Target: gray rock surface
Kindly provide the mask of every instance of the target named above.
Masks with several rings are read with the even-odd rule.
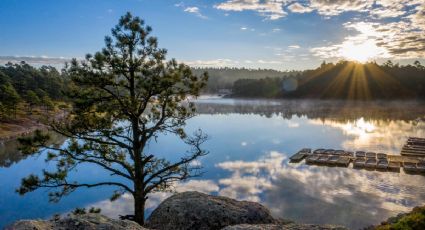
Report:
[[[226,226],[240,224],[266,224],[275,223],[276,221],[271,215],[267,208],[258,203],[245,201],[239,201],[224,197],[212,196],[197,192],[186,192],[173,195],[161,203],[157,209],[155,209],[147,221],[147,227],[160,230],[171,229],[181,230],[190,229],[221,229]]]
[[[300,224],[293,223],[289,224],[269,224],[251,225],[247,224],[228,226],[222,229],[225,230],[349,230],[346,228],[341,226],[327,225],[320,225],[304,224]]]
[[[17,222],[6,228],[6,230],[72,230],[93,230],[97,229],[110,230],[147,230],[133,221],[123,220],[119,220],[111,219],[102,215],[98,214],[85,214],[83,215],[72,215],[62,218],[58,220],[22,220]]]

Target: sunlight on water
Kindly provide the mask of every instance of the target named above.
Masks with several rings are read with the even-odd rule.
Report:
[[[394,154],[398,154],[408,136],[425,137],[424,106],[415,102],[407,102],[400,104],[365,104],[341,105],[336,102],[300,101],[271,101],[207,98],[197,102],[199,115],[188,122],[188,130],[201,129],[211,137],[204,147],[211,153],[194,164],[203,166],[205,174],[201,177],[173,185],[177,192],[189,191],[193,190],[211,194],[226,196],[241,200],[248,200],[260,202],[267,206],[276,217],[311,223],[322,223],[341,224],[354,229],[377,223],[389,217],[408,210],[425,202],[425,176],[401,173],[380,172],[345,168],[310,166],[301,163],[293,164],[288,162],[288,158],[295,152],[302,148],[328,148],[352,150],[369,150]],[[14,191],[22,177],[32,173],[38,173],[47,166],[44,160],[44,155],[31,157],[24,159],[15,151],[12,142],[0,147],[0,224],[8,223],[16,219],[27,218],[47,218],[56,213],[65,213],[77,207],[100,207],[103,214],[116,218],[120,215],[132,214],[133,199],[128,193],[115,202],[108,201],[112,189],[88,189],[79,190],[57,204],[48,204],[46,191],[39,191],[20,197]],[[163,136],[158,139],[158,143],[150,143],[148,151],[173,158],[176,152],[183,152],[187,149],[174,136]],[[95,167],[84,165],[72,176],[77,180],[100,180],[110,177],[101,170]],[[151,194],[147,202],[148,214],[172,193],[164,192]]]
[[[362,117],[354,122],[354,123],[349,122],[343,126],[344,131],[345,130],[347,134],[352,134],[360,136],[365,136],[369,133],[373,132],[375,129],[375,125],[371,122],[365,122],[364,118]]]

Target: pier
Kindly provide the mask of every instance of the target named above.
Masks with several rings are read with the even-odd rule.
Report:
[[[328,149],[317,149],[313,151],[311,149],[307,148],[302,149],[290,157],[290,163],[302,162],[305,158],[305,163],[309,164],[325,166],[348,167],[352,163],[354,168],[374,170],[385,171],[394,171],[399,172],[401,168],[407,173],[414,173],[425,174],[425,138],[410,137],[402,149],[399,155],[391,155],[379,152],[379,153],[368,151],[352,151]]]

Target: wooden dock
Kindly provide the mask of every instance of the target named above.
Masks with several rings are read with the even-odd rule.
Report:
[[[331,166],[348,167],[352,161],[353,163],[353,168],[365,168],[369,170],[390,171],[395,171],[399,172],[402,167],[406,173],[417,173],[425,175],[425,138],[416,138],[410,137],[403,148],[400,155],[391,155],[383,153],[377,153],[369,151],[360,151],[352,152],[352,151],[328,149],[321,148],[313,151],[308,148],[302,149],[292,156],[290,158],[290,162],[299,162],[303,160],[308,164],[315,164],[323,166]]]
[[[302,149],[298,152],[292,156],[290,157],[290,161],[293,162],[299,162],[303,160],[307,155],[311,154],[311,149],[305,148],[303,149]]]
[[[408,138],[407,142],[403,147],[401,151],[401,155],[405,156],[416,157],[424,157],[425,159],[425,138],[421,138],[412,137]]]

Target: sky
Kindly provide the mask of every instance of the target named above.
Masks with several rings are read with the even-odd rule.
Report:
[[[57,65],[71,58],[82,58],[88,53],[93,53],[104,48],[104,35],[110,35],[111,28],[117,24],[119,17],[128,11],[144,19],[147,24],[153,27],[153,35],[158,37],[160,46],[168,50],[168,58],[174,58],[191,66],[204,67],[226,67],[267,68],[282,70],[300,70],[314,68],[324,61],[350,60],[383,62],[389,60],[405,64],[418,60],[425,65],[425,0],[59,0],[0,0],[0,63],[23,60],[36,65],[48,64]]]

